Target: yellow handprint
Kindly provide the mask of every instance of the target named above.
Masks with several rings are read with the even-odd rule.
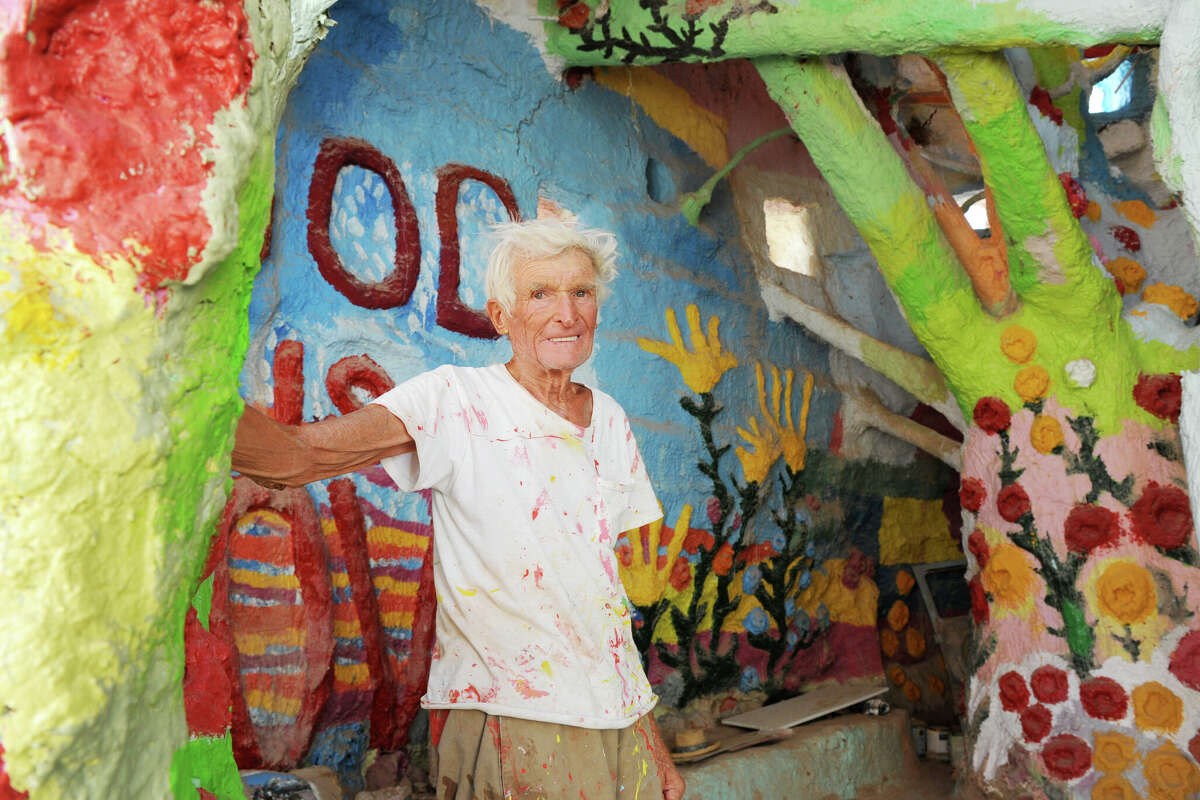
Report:
[[[813,384],[813,375],[806,371],[798,429],[793,422],[791,404],[794,371],[786,369],[784,381],[781,385],[778,367],[771,366],[772,381],[771,406],[768,410],[763,366],[759,361],[756,365],[756,379],[759,408],[764,421],[762,431],[755,416],[748,419],[749,431],[739,427],[738,432],[753,450],[737,447],[735,451],[748,482],[762,482],[776,460],[782,455],[790,468],[797,473],[804,468],[807,451],[805,438]],[[784,401],[781,415],[781,396]]]
[[[690,303],[686,308],[692,351],[688,351],[684,345],[681,332],[673,308],[668,307],[665,312],[671,343],[639,337],[637,341],[641,348],[665,359],[676,365],[688,387],[697,394],[709,393],[717,384],[725,372],[738,365],[737,358],[731,353],[724,351],[718,337],[719,319],[716,315],[710,316],[707,326],[707,337],[702,330],[698,306]]]
[[[666,593],[671,569],[679,555],[688,532],[693,508],[687,503],[682,508],[673,530],[663,528],[663,518],[645,527],[646,531],[644,544],[642,529],[634,529],[624,532],[630,544],[631,553],[629,559],[621,558],[618,563],[619,573],[629,599],[635,604],[642,607],[652,606]],[[660,554],[660,548],[665,546],[665,553]]]

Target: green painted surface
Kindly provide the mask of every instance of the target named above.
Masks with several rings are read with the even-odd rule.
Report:
[[[202,787],[216,795],[221,800],[245,800],[246,796],[241,779],[233,760],[231,735],[227,733],[224,737],[198,737],[190,740],[175,752],[171,765],[171,787],[174,797],[180,800],[195,800],[198,796],[197,787]]]
[[[635,0],[609,0],[610,48],[588,48],[581,36],[552,21],[547,23],[548,48],[578,65],[663,62],[667,60],[706,61],[737,57],[754,58],[786,54],[831,54],[854,51],[885,55],[910,52],[928,52],[949,46],[991,51],[1014,46],[1092,45],[1115,41],[1131,44],[1158,42],[1164,21],[1133,6],[1098,22],[1083,4],[1060,4],[1051,12],[1037,12],[1018,0],[991,2],[948,0],[920,4],[899,0],[847,3],[836,0],[813,0],[773,5],[774,13],[745,10],[750,4],[737,0],[716,3],[700,14],[693,29],[683,14],[683,2],[667,3],[663,8],[664,22],[691,48],[681,48],[650,27],[655,23],[651,12]],[[556,19],[559,12],[556,0],[539,0],[540,14]],[[724,19],[729,25],[718,50],[713,47],[716,34],[710,26],[723,24]],[[592,34],[603,41],[598,25]],[[587,2],[593,8],[602,5],[596,0]],[[620,46],[622,41],[630,41],[631,47]]]

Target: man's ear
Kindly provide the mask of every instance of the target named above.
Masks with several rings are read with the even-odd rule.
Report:
[[[497,333],[504,337],[508,332],[505,317],[507,316],[499,302],[494,299],[488,299],[486,305],[486,313]]]

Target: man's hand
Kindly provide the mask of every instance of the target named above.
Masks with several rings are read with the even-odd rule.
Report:
[[[662,787],[664,800],[681,800],[685,791],[685,782],[671,758],[669,750],[662,737],[653,715],[648,713],[645,717],[651,734],[652,744],[652,754],[654,758]]]

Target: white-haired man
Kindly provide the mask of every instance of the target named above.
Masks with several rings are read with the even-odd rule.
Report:
[[[571,374],[591,355],[600,301],[616,271],[614,237],[556,221],[541,220],[502,226],[487,268],[488,317],[513,348],[510,362],[479,368],[445,365],[409,380],[352,414],[298,427],[285,427],[249,408],[238,427],[233,467],[264,484],[299,485],[379,463],[403,490],[433,490],[434,572],[438,601],[435,645],[424,706],[430,710],[438,798],[609,798],[682,797],[684,787],[650,713],[655,700],[632,641],[628,610],[612,547],[617,534],[662,516],[624,412],[608,394],[572,381]]]

